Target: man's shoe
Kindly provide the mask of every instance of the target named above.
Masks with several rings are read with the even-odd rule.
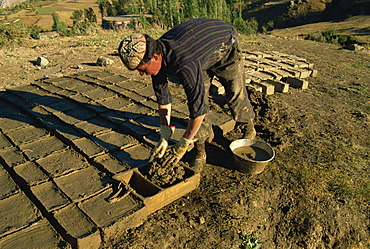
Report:
[[[238,123],[236,129],[241,131],[240,132],[244,135],[242,135],[242,139],[255,139],[256,135],[256,131],[254,127],[254,123],[255,122],[251,121],[247,123]]]

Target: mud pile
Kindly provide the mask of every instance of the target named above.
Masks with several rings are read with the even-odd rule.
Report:
[[[159,186],[164,188],[167,187],[171,186],[179,182],[184,179],[185,173],[185,166],[189,165],[185,162],[180,161],[179,163],[164,164],[160,161],[153,161],[149,167],[148,175],[147,176],[150,181]]]

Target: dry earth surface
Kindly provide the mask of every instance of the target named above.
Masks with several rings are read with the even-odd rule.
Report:
[[[105,242],[103,248],[246,248],[248,241],[253,245],[253,240],[241,235],[252,235],[266,248],[370,248],[370,180],[370,144],[369,140],[370,108],[370,57],[368,53],[345,50],[336,45],[265,35],[261,35],[252,39],[243,38],[243,49],[250,51],[277,51],[306,58],[318,72],[317,78],[309,78],[309,90],[290,89],[289,93],[277,93],[268,97],[250,90],[251,100],[255,108],[257,137],[271,144],[276,152],[276,157],[261,174],[251,176],[236,171],[228,146],[230,141],[241,136],[236,131],[224,136],[217,134],[213,142],[207,145],[208,157],[199,188],[151,215],[142,225],[117,236],[114,240]],[[21,46],[0,50],[0,85],[3,89],[19,85],[26,85],[44,77],[68,75],[85,70],[105,70],[149,82],[149,78],[141,77],[135,72],[130,72],[123,68],[116,53],[116,48],[121,38],[127,34],[104,31],[87,37],[59,38],[47,41],[32,40]],[[101,56],[112,59],[115,63],[106,67],[96,66],[96,59]],[[45,56],[51,63],[45,67],[33,66],[38,56]],[[220,96],[214,96],[212,108],[228,108]]]

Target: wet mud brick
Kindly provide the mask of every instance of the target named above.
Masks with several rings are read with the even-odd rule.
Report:
[[[21,230],[0,239],[0,248],[5,249],[13,249],[36,248],[51,248],[70,249],[72,248],[55,230],[51,224],[45,219],[42,219]]]
[[[26,163],[18,165],[14,167],[14,171],[20,176],[24,179],[29,186],[32,186],[45,181],[48,179],[48,176],[36,165],[32,162],[31,161],[27,161]]]
[[[111,238],[118,233],[137,226],[143,223],[149,213],[142,200],[131,193],[117,202],[113,203],[109,203],[107,200],[113,193],[112,189],[110,188],[95,196],[81,203],[79,206],[83,212],[87,214],[93,221],[103,232],[105,238]]]
[[[131,169],[129,165],[118,160],[109,154],[103,154],[105,155],[98,156],[94,158],[94,161],[99,164],[101,165],[107,170],[112,173],[117,173]]]
[[[0,167],[0,199],[2,199],[12,195],[18,192],[19,191],[19,187],[18,186],[14,181],[6,170],[1,166]]]
[[[108,150],[114,150],[119,148],[131,146],[138,143],[138,141],[133,137],[127,134],[120,133],[115,131],[111,131],[104,133],[100,134],[93,137],[92,138],[95,142],[103,148],[107,149]]]
[[[47,155],[50,154],[55,151],[61,150],[67,147],[66,146],[66,145],[54,136],[51,136],[46,138],[40,139],[36,141],[25,144],[20,145],[21,150],[31,159],[36,159]]]
[[[13,233],[27,226],[36,222],[41,218],[41,214],[34,204],[33,204],[22,191],[16,194],[1,200],[0,201],[0,206],[2,207],[0,210],[0,237],[4,236],[8,234]]]
[[[99,172],[92,167],[87,168],[72,172],[66,175],[61,176],[53,179],[56,184],[72,201],[76,202],[90,197],[110,186],[104,184],[99,174]]]
[[[293,87],[298,88],[303,90],[308,88],[308,81],[306,80],[304,80],[296,78],[291,77],[287,77],[285,81]]]
[[[98,229],[82,211],[74,204],[71,204],[59,210],[54,212],[54,216],[58,221],[61,225],[71,237],[70,243],[82,249],[83,248],[96,249],[100,247],[101,239],[100,233]]]
[[[131,168],[138,167],[142,166],[148,163],[148,158],[150,157],[151,149],[146,146],[143,146],[142,144],[138,144],[112,153],[117,159],[129,165],[130,165]]]
[[[36,162],[41,166],[43,170],[47,172],[52,176],[56,177],[70,172],[76,170],[88,167],[90,165],[85,158],[73,150],[69,149],[53,152],[52,154],[37,160]]]
[[[236,123],[234,119],[230,116],[225,113],[216,112],[214,111],[210,111],[208,115],[209,121],[215,126],[219,127],[222,131],[223,134],[225,134],[229,132],[234,129]]]
[[[46,209],[47,211],[51,211],[55,209],[59,208],[68,204],[69,202],[68,198],[64,195],[54,183],[50,181],[31,187],[31,191],[42,204]]]

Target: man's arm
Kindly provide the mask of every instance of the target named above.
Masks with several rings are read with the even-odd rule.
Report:
[[[190,119],[189,124],[188,122],[187,128],[183,136],[185,138],[189,140],[193,140],[195,136],[199,130],[200,127],[202,123],[205,116],[205,114],[200,116],[199,116],[194,119]]]
[[[194,119],[190,119],[189,124],[188,122],[187,128],[183,136],[185,138],[189,140],[193,140],[201,125],[205,116],[205,114],[200,116],[199,116]],[[160,125],[170,126],[171,110],[171,104],[169,104],[163,105],[159,104],[159,109]]]

